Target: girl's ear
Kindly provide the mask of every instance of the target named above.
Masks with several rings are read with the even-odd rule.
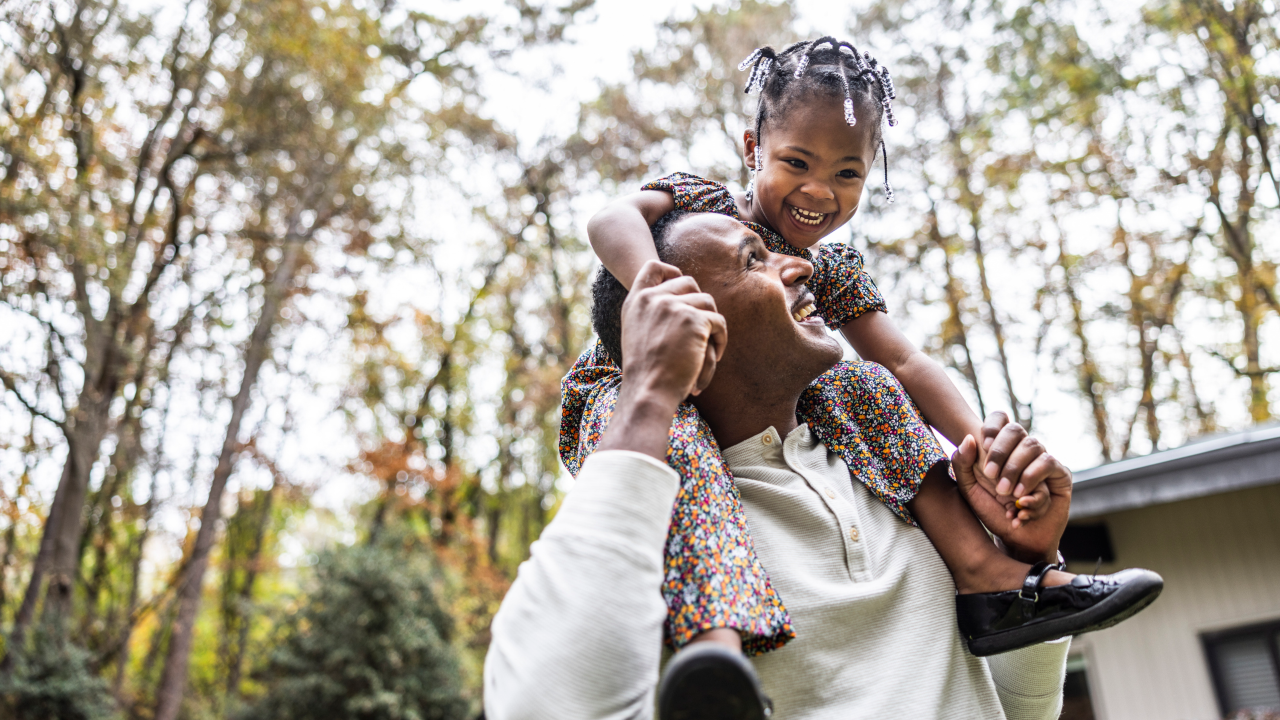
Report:
[[[749,169],[756,170],[755,161],[756,140],[753,131],[749,129],[744,131],[744,135],[743,158],[746,165]]]

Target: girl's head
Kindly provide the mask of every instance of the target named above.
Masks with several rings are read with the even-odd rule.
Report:
[[[808,248],[850,220],[856,211],[877,153],[883,149],[882,119],[894,123],[891,104],[895,92],[888,71],[867,54],[860,54],[851,44],[827,37],[793,44],[779,53],[768,47],[757,49],[739,68],[752,67],[746,90],[761,90],[753,129],[744,132],[744,160],[756,172],[748,195],[753,215],[797,248]],[[886,155],[885,188],[890,202],[893,194],[888,184]]]

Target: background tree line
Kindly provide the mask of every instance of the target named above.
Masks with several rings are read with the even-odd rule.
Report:
[[[753,48],[813,34],[788,5],[749,0],[677,14],[634,59],[634,76],[574,108],[570,131],[529,139],[494,119],[491,79],[510,76],[536,89],[528,64],[591,19],[591,2],[508,3],[480,12],[446,4],[431,12],[393,2],[195,0],[163,9],[94,0],[3,3],[3,97],[0,106],[0,441],[0,706],[20,717],[469,717],[476,712],[488,624],[519,563],[554,511],[564,483],[556,451],[560,377],[590,341],[586,291],[593,262],[582,231],[595,202],[677,168],[744,185],[737,149],[753,108],[735,64]],[[1064,406],[1107,461],[1272,417],[1280,358],[1276,117],[1280,100],[1280,50],[1273,2],[1164,2],[1126,11],[1097,2],[882,2],[862,5],[845,26],[817,29],[851,36],[894,70],[901,124],[886,134],[898,203],[888,206],[876,181],[851,231],[901,322],[950,368],[979,410],[1009,409],[1026,424]],[[348,494],[342,511],[315,500],[336,484]]]

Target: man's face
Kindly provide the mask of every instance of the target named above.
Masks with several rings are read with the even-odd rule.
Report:
[[[725,215],[706,213],[684,219],[673,228],[669,240],[682,272],[693,277],[703,291],[713,296],[718,310],[725,318],[728,331],[728,343],[711,385],[730,383],[743,391],[758,393],[767,387],[798,392],[842,358],[841,348],[814,312],[814,297],[804,285],[814,272],[811,264],[801,258],[771,253],[758,235],[739,222]]]

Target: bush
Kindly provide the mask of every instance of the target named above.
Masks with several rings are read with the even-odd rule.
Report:
[[[27,648],[14,650],[10,673],[0,672],[0,716],[17,720],[107,720],[115,716],[107,683],[91,671],[89,651],[59,638],[59,634],[38,625],[33,630]]]
[[[417,553],[385,547],[347,547],[324,554],[316,565],[313,588],[285,624],[281,642],[262,671],[255,674],[268,692],[241,715],[246,720],[309,720],[316,718],[375,720],[463,720],[469,706],[462,694],[458,660],[449,643],[451,624],[432,591],[429,564]]]

